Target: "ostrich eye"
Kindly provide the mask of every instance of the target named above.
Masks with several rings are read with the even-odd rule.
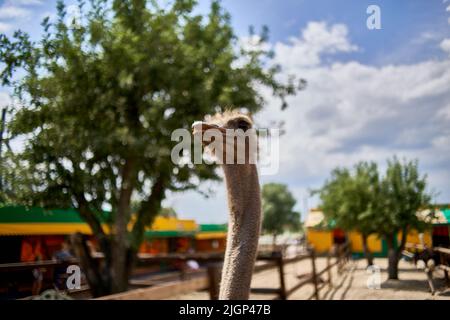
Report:
[[[238,124],[237,128],[243,130],[244,132],[248,130],[250,126],[250,125],[247,121],[243,120],[239,120],[238,123]]]

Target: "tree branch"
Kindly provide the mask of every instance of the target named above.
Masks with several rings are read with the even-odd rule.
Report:
[[[397,255],[399,256],[401,255],[405,245],[408,231],[408,227],[406,226],[402,228],[402,234],[400,244],[397,249]]]
[[[137,214],[137,218],[132,230],[131,239],[131,244],[134,251],[137,251],[140,244],[144,235],[145,227],[151,224],[153,220],[157,215],[161,208],[161,201],[164,199],[165,195],[166,180],[165,176],[161,173],[156,179],[152,187],[150,195],[147,200],[143,201]]]

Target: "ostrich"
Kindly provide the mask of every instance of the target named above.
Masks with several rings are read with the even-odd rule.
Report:
[[[219,152],[223,152],[223,159],[227,159],[225,145],[231,145],[234,149],[234,159],[231,163],[223,161],[222,167],[225,176],[229,213],[228,234],[219,295],[219,300],[243,300],[249,298],[251,281],[257,250],[261,221],[261,196],[256,165],[251,160],[253,151],[249,143],[250,139],[245,139],[245,154],[244,161],[238,161],[242,154],[237,154],[241,149],[237,148],[237,140],[229,135],[230,129],[252,134],[256,137],[254,129],[250,130],[253,125],[252,120],[246,115],[236,112],[225,112],[205,119],[205,122],[197,122],[193,124],[193,133],[202,137],[203,144],[210,147],[210,143],[205,142],[204,132],[214,128],[223,139],[223,149],[217,148],[212,154],[217,158]]]

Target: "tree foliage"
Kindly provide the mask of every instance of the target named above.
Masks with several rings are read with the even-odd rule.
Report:
[[[359,231],[363,237],[363,241],[369,235],[375,233],[386,240],[389,250],[389,278],[397,278],[397,270],[398,260],[404,248],[407,233],[411,230],[423,231],[428,225],[434,213],[430,211],[429,217],[419,217],[419,211],[430,207],[432,196],[427,190],[426,175],[420,176],[418,168],[418,161],[401,161],[395,157],[387,161],[387,168],[384,175],[380,176],[376,163],[361,162],[356,165],[353,171],[345,168],[338,168],[333,171],[331,177],[318,192],[322,203],[322,207],[326,217],[335,221],[337,226],[349,231],[354,230]],[[396,239],[398,234],[402,235],[399,244]],[[368,255],[369,263],[371,259]]]
[[[296,200],[288,189],[286,185],[275,183],[269,183],[262,186],[262,206],[263,214],[262,231],[274,235],[274,237],[281,234],[287,230],[296,231],[300,230],[301,226],[300,217],[300,213],[294,210]]]
[[[109,278],[103,279],[104,293],[125,290],[131,255],[138,250],[145,230],[159,211],[166,190],[177,191],[197,188],[199,181],[218,178],[212,165],[178,165],[171,162],[170,153],[174,143],[170,138],[171,131],[180,128],[189,129],[192,122],[208,114],[237,106],[254,113],[263,107],[264,101],[257,89],[260,85],[270,87],[285,107],[285,97],[296,92],[293,80],[283,83],[275,80],[279,67],[268,64],[272,55],[261,46],[250,49],[241,49],[230,25],[230,17],[216,1],[212,2],[209,13],[205,16],[192,13],[197,2],[190,0],[177,0],[162,8],[157,1],[133,0],[92,0],[87,4],[80,0],[78,4],[80,15],[68,21],[66,6],[59,0],[56,19],[42,21],[43,35],[39,41],[32,41],[26,33],[17,30],[11,38],[0,35],[1,83],[13,87],[17,103],[10,107],[12,119],[8,125],[10,140],[20,137],[24,142],[23,149],[16,153],[9,151],[0,169],[6,172],[2,200],[34,206],[76,208],[91,227],[105,256],[105,268],[101,274],[109,274]],[[100,216],[103,208],[110,209],[107,229],[101,222]],[[137,203],[136,212],[131,212],[131,201]]]
[[[177,218],[178,216],[177,212],[171,207],[162,207],[159,213],[160,216],[167,218]]]
[[[335,221],[337,226],[345,230],[350,231],[355,230],[367,235],[371,234],[375,231],[373,221],[374,216],[377,214],[379,202],[379,176],[377,166],[374,162],[360,162],[354,166],[353,171],[346,168],[338,168],[333,171],[330,178],[319,191],[315,191],[320,195],[321,206],[327,218]]]
[[[381,204],[379,214],[375,218],[374,222],[377,227],[379,234],[383,236],[387,242],[389,250],[389,266],[388,271],[390,279],[398,279],[398,262],[406,242],[407,233],[414,229],[420,232],[430,226],[429,222],[434,216],[434,211],[430,210],[428,216],[419,216],[417,212],[431,207],[432,194],[427,191],[427,175],[420,175],[417,160],[411,161],[404,160],[402,161],[395,157],[389,160],[385,176],[381,182],[380,195]],[[397,235],[401,234],[400,240],[397,244]]]
[[[385,176],[381,182],[380,194],[382,203],[381,210],[378,221],[376,223],[381,234],[389,235],[403,230],[404,228],[422,231],[429,226],[428,219],[424,219],[416,214],[421,210],[430,207],[432,198],[432,194],[427,191],[427,175],[420,175],[418,167],[418,161],[401,161],[395,157],[389,160]]]
[[[324,185],[321,189],[316,191],[320,197],[322,209],[327,219],[335,221],[337,227],[341,228],[346,231],[357,231],[361,233],[365,253],[368,260],[368,264],[372,265],[372,257],[367,246],[367,240],[368,236],[376,232],[376,226],[373,222],[374,217],[378,214],[379,208],[379,176],[376,163],[370,162],[360,162],[351,170],[344,168],[338,168],[333,171],[330,179],[326,181]]]

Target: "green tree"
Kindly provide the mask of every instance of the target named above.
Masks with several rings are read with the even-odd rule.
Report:
[[[17,203],[47,207],[75,207],[90,226],[105,257],[102,264],[84,258],[82,262],[95,296],[126,290],[130,272],[146,226],[150,225],[160,209],[166,190],[177,191],[197,188],[199,180],[219,179],[212,165],[184,166],[172,163],[170,155],[174,143],[170,138],[172,131],[179,128],[189,129],[192,122],[208,114],[231,107],[240,107],[254,113],[264,106],[264,101],[256,87],[269,86],[286,107],[285,97],[296,92],[293,78],[284,84],[274,79],[280,68],[269,63],[273,53],[260,46],[244,49],[239,46],[230,24],[230,18],[216,0],[212,2],[209,13],[205,16],[192,13],[197,2],[190,0],[176,0],[163,8],[156,1],[134,0],[92,0],[86,5],[79,0],[80,15],[67,22],[66,6],[59,0],[55,22],[44,18],[42,39],[34,43],[25,32],[18,31],[10,38],[0,34],[1,78],[3,85],[13,86],[17,103],[10,107],[12,120],[8,124],[10,139],[22,137],[25,146],[17,153],[9,152],[0,169],[7,171],[1,196]],[[131,209],[132,200],[138,204],[135,216]],[[266,41],[267,31],[263,30],[260,42]],[[111,214],[104,216],[103,208],[110,208]]]
[[[159,215],[163,217],[170,218],[177,218],[178,216],[176,211],[171,207],[164,207],[162,208],[161,209]]]
[[[275,183],[269,183],[262,186],[262,205],[263,215],[262,228],[263,232],[273,235],[273,245],[276,245],[276,237],[287,230],[295,231],[299,231],[301,227],[300,217],[300,213],[293,210],[296,203],[296,200],[288,189],[286,185]]]
[[[374,216],[378,214],[379,198],[379,176],[377,166],[374,162],[360,162],[354,166],[354,170],[350,170],[345,168],[338,168],[333,171],[330,179],[326,181],[324,185],[321,189],[315,192],[319,194],[321,201],[321,206],[326,217],[335,221],[337,226],[346,231],[357,231],[362,235],[363,249],[369,266],[373,264],[373,258],[367,244],[367,240],[369,236],[377,231],[376,227],[373,223]]]
[[[334,170],[331,177],[319,191],[323,209],[326,216],[336,221],[336,225],[346,230],[357,230],[363,235],[363,242],[369,265],[371,264],[371,256],[368,251],[366,238],[371,234],[375,233],[386,240],[388,247],[388,273],[389,279],[398,279],[398,262],[405,245],[407,233],[413,229],[423,231],[427,226],[434,213],[430,211],[429,217],[419,218],[417,214],[421,209],[430,207],[432,195],[427,192],[426,176],[419,176],[417,161],[399,161],[395,156],[388,164],[385,175],[380,177],[376,164],[364,162],[358,163],[355,167],[353,173],[349,170],[344,168]],[[396,242],[398,233],[402,235],[399,243]]]
[[[429,221],[435,213],[431,210],[428,217],[420,218],[417,214],[419,211],[430,207],[432,196],[427,190],[427,179],[426,175],[420,176],[418,166],[418,161],[400,161],[395,157],[388,161],[388,165],[386,173],[381,182],[380,195],[380,211],[374,218],[373,222],[376,227],[379,234],[386,240],[388,248],[388,275],[389,279],[398,279],[398,263],[405,245],[407,235],[410,230],[414,229],[420,232],[429,226]],[[399,243],[397,243],[397,235],[401,233],[401,238]]]

